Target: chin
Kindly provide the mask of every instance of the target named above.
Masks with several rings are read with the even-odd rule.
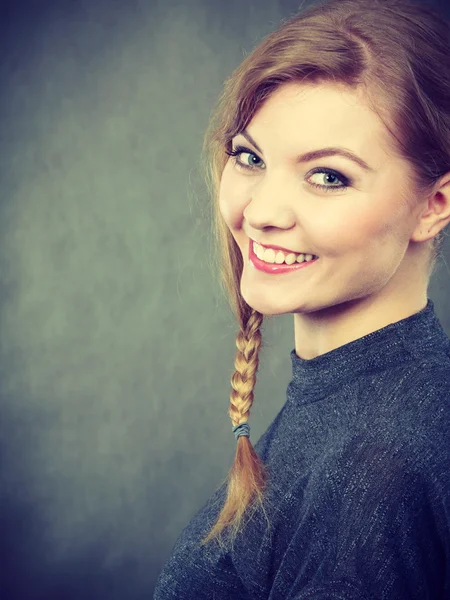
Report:
[[[246,303],[254,310],[266,316],[271,316],[287,314],[291,314],[295,312],[302,312],[302,308],[300,311],[298,305],[288,304],[284,301],[277,302],[275,298],[269,301],[268,297],[262,297],[262,295],[252,294],[247,295],[241,291],[241,294]]]

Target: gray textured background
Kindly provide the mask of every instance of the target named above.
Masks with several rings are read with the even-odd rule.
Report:
[[[209,115],[224,80],[263,37],[297,9],[298,1],[172,1],[62,0],[54,1],[1,3],[0,68],[0,412],[0,596],[5,599],[147,599],[152,597],[154,582],[179,533],[225,477],[233,459],[236,444],[227,415],[237,327],[208,266],[208,199],[199,174],[199,153]],[[252,439],[255,443],[283,405],[291,371],[289,352],[294,346],[292,316],[284,315],[266,322],[255,401],[251,416]],[[450,333],[450,269],[442,262],[428,289],[444,328]],[[444,256],[450,265],[448,239]]]

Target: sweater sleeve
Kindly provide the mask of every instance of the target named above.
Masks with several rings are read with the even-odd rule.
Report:
[[[327,496],[328,506],[311,510],[310,518],[313,522],[321,514],[325,516],[322,531],[328,538],[311,550],[305,561],[304,548],[294,547],[302,536],[301,527],[293,537],[289,551],[291,557],[298,556],[299,569],[285,600],[424,600],[443,600],[448,592],[448,583],[445,579],[446,567],[449,563],[448,544],[450,529],[448,519],[450,512],[448,472],[437,473],[429,464],[422,466],[405,452],[397,452],[373,443],[348,452],[332,472],[322,473],[330,492]]]

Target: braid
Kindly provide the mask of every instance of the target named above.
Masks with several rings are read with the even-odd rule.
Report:
[[[251,506],[261,505],[267,477],[267,469],[255,451],[248,437],[240,436],[237,440],[237,447],[234,462],[228,474],[228,483],[227,498],[214,526],[209,533],[202,541],[202,545],[213,539],[218,539],[225,527],[231,528],[231,540],[233,541],[239,531],[245,511]],[[234,426],[248,421],[248,419],[254,396],[253,391],[255,386],[259,360],[258,355],[262,340],[260,330],[263,319],[263,315],[252,309],[244,329],[242,325],[237,337],[236,343],[238,350],[235,361],[235,371],[231,379],[232,389],[230,400],[229,415]]]
[[[253,391],[256,383],[256,375],[259,364],[259,352],[262,337],[260,332],[260,328],[263,318],[261,314],[254,311],[250,315],[245,332],[241,329],[237,335],[236,344],[239,351],[236,356],[235,363],[235,371],[231,379],[231,383],[233,390],[230,397],[230,402],[229,415],[234,426],[242,423],[248,420],[249,412],[253,402],[254,395]]]

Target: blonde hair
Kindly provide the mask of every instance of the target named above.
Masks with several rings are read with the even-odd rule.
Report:
[[[329,0],[321,4],[313,4],[285,21],[253,50],[225,82],[205,134],[202,154],[205,180],[212,200],[212,266],[215,273],[220,273],[220,282],[239,325],[235,371],[232,377],[229,413],[233,426],[248,421],[253,399],[259,360],[263,315],[251,308],[240,295],[240,280],[243,267],[242,255],[221,215],[218,204],[220,179],[231,149],[231,139],[244,129],[264,102],[277,87],[288,82],[340,82],[351,88],[363,88],[371,106],[392,135],[392,150],[410,162],[413,180],[407,182],[409,194],[420,198],[429,194],[439,178],[450,170],[450,25],[435,9],[407,0]],[[243,524],[243,517],[262,505],[269,472],[255,451],[248,437],[238,437],[234,462],[229,472],[226,501],[214,525],[201,543],[205,544],[214,539],[221,543],[222,534],[228,532],[232,543]],[[443,230],[431,241],[430,270],[434,268],[444,237]]]

